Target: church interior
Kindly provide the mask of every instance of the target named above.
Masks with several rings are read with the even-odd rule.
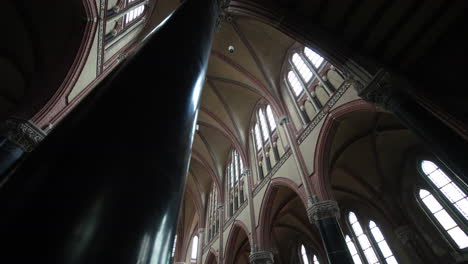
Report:
[[[151,260],[149,245],[156,248],[159,240],[144,243],[135,263],[208,264],[321,264],[468,263],[468,112],[465,68],[468,57],[468,2],[461,0],[119,0],[26,1],[6,0],[0,22],[5,30],[0,47],[0,208],[7,208],[12,193],[22,166],[29,166],[28,159],[37,159],[36,148],[56,142],[47,138],[61,128],[77,109],[84,108],[112,74],[126,71],[126,63],[144,52],[145,42],[158,41],[158,31],[150,41],[145,38],[160,26],[182,17],[183,6],[209,3],[218,5],[199,101],[194,120],[190,146],[178,202],[173,206],[178,216],[173,220],[171,232],[166,233],[164,260]],[[158,81],[164,74],[151,68],[164,67],[158,57],[146,58],[146,69],[127,85],[128,102],[111,105],[105,114],[117,113],[136,122],[115,125],[105,132],[111,134],[123,127],[137,131],[146,129],[144,122],[161,130],[172,126],[170,108],[180,101],[166,96],[165,91],[178,89],[174,84]],[[164,69],[176,79],[185,66],[183,50],[168,47],[166,52],[173,61]],[[168,110],[139,116],[139,101],[149,90],[158,97],[150,99]],[[189,28],[180,27],[174,34],[186,46],[197,46]],[[142,143],[141,152],[160,147],[145,143],[151,133],[141,132],[140,136],[121,140]],[[187,24],[197,25],[204,15],[201,10],[199,15],[186,16]],[[160,148],[177,153],[179,145],[166,142]],[[76,257],[68,263],[96,263]],[[80,246],[74,253],[92,249]],[[86,136],[77,132],[70,140]],[[145,200],[152,194],[135,195]],[[126,238],[133,239],[129,225]],[[152,175],[157,180],[168,175]],[[170,14],[180,9],[179,16]]]

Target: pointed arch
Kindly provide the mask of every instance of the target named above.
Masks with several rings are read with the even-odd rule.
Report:
[[[272,246],[268,244],[270,240],[268,236],[272,227],[271,218],[275,212],[272,212],[271,208],[276,197],[279,187],[283,187],[289,189],[299,197],[303,204],[304,208],[307,208],[307,201],[304,189],[295,184],[292,180],[285,178],[279,177],[273,179],[268,187],[263,197],[262,204],[261,204],[258,222],[259,229],[258,230],[258,243],[261,248],[268,248]]]
[[[362,111],[367,111],[374,112],[379,110],[375,106],[368,103],[363,100],[359,99],[342,105],[330,112],[325,119],[320,131],[314,154],[314,169],[315,173],[313,173],[312,184],[313,188],[319,199],[324,200],[333,199],[329,174],[328,162],[330,158],[330,152],[332,143],[340,121],[346,118],[349,114]]]
[[[231,249],[229,250],[225,250],[224,253],[224,260],[226,264],[232,264],[228,261],[232,261],[232,260],[235,256],[236,250],[234,249],[237,238],[243,233],[247,237],[249,245],[253,245],[251,233],[248,230],[247,226],[240,220],[235,220],[230,229],[229,235],[228,236],[226,246],[223,248],[227,249]]]

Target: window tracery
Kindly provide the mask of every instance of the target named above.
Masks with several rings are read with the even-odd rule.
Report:
[[[420,200],[422,207],[443,234],[460,250],[468,248],[468,229],[466,223],[468,219],[468,200],[467,193],[456,183],[441,169],[433,161],[423,160],[420,164],[420,172],[432,190],[418,189],[418,199]]]
[[[280,160],[280,151],[278,143],[279,135],[273,111],[270,105],[263,105],[259,107],[255,113],[255,123],[251,132],[253,144],[257,154],[253,156],[257,165],[257,170],[258,180],[261,181],[271,171],[273,166]]]
[[[213,183],[211,189],[209,196],[208,202],[207,221],[207,229],[208,239],[206,240],[210,241],[218,234],[219,230],[219,224],[218,203],[219,195],[215,183]]]
[[[229,205],[229,217],[233,216],[236,211],[240,208],[245,201],[244,187],[245,177],[245,170],[243,162],[237,151],[233,150],[231,153],[231,158],[226,170],[227,186],[227,190]]]
[[[292,99],[294,105],[303,125],[309,124],[316,114],[320,111],[331,96],[341,86],[344,81],[342,73],[332,65],[324,60],[318,53],[307,47],[303,47],[293,51],[289,58],[287,68],[285,79],[285,84]]]
[[[320,264],[320,263],[317,256],[315,254],[309,255],[304,245],[302,243],[300,249],[300,254],[301,264]],[[309,259],[312,255],[312,262],[311,263]]]
[[[393,253],[379,228],[374,221],[370,220],[367,226],[362,227],[357,216],[354,212],[349,212],[347,220],[350,227],[351,236],[347,235],[345,238],[346,244],[355,264],[367,263],[368,264],[375,264],[379,263],[394,264],[398,263]]]

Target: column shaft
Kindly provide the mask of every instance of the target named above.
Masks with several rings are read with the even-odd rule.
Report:
[[[215,23],[219,9],[215,0],[186,0],[165,23],[146,36],[139,51],[128,58],[93,90],[49,135],[15,172],[0,193],[0,243],[2,247],[0,263],[80,264],[101,263],[126,264],[132,263],[145,264],[153,263],[169,264],[188,167],[199,103],[209,56]]]

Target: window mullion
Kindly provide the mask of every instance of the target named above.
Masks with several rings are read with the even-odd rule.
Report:
[[[318,70],[309,59],[308,57],[303,54],[303,50],[302,52],[298,52],[298,54],[300,57],[309,68],[312,72],[315,77],[324,88],[328,95],[329,96],[333,95],[333,91],[331,87],[328,86],[328,85],[322,78],[319,74]],[[313,77],[311,81],[315,80],[313,79]]]
[[[300,119],[303,126],[308,123],[305,120],[299,105],[298,100],[299,100],[299,96],[295,96],[291,86],[289,83],[289,81],[285,78],[284,82],[287,87],[286,87],[290,97],[291,97],[293,101],[293,105],[295,106],[295,109]]]
[[[432,194],[441,204],[443,208],[453,219],[458,226],[467,234],[468,234],[468,226],[467,222],[460,212],[456,209],[454,204],[449,200],[435,184],[431,182],[427,175],[424,178],[427,183],[432,190],[434,190]]]
[[[383,263],[383,264],[387,263],[386,260],[381,251],[378,244],[369,228],[369,225],[365,225],[363,230],[364,234],[366,234],[370,240],[370,243],[372,247],[376,253],[379,260],[379,262]],[[383,233],[382,234],[383,236]],[[385,241],[385,238],[384,239]]]

